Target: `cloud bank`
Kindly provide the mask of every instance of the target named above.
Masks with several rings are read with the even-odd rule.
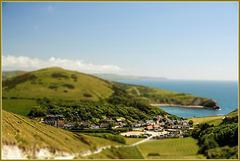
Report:
[[[38,69],[48,67],[57,66],[61,67],[65,69],[74,70],[85,72],[113,72],[122,71],[123,69],[115,65],[95,65],[91,63],[86,63],[82,60],[73,60],[57,58],[51,57],[50,59],[46,60],[42,60],[38,58],[32,58],[24,56],[14,56],[10,55],[4,56],[3,54],[2,59],[2,64],[3,68],[7,68],[24,69],[22,68],[29,69]]]

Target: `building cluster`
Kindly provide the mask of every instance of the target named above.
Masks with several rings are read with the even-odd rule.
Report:
[[[114,120],[111,118],[105,118],[103,122],[97,125],[95,124],[91,124],[91,123],[87,121],[78,123],[76,122],[71,122],[65,123],[65,117],[62,115],[46,115],[44,123],[55,127],[62,128],[86,128],[91,129],[110,128],[119,128],[128,127],[130,126],[136,128],[142,127],[146,130],[151,131],[157,131],[165,129],[189,129],[190,127],[187,121],[179,120],[174,120],[170,119],[166,116],[162,116],[160,115],[154,118],[154,120],[144,120],[146,121],[141,120],[137,122],[127,122],[127,121],[120,118]]]

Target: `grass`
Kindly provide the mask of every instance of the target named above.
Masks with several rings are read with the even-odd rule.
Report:
[[[197,140],[194,139],[190,137],[186,138],[171,139],[159,140],[151,140],[141,144],[137,145],[138,148],[141,153],[145,159],[204,159],[204,156],[202,155],[198,155],[197,153],[199,148],[197,144]],[[155,154],[155,156],[154,156],[150,154]]]
[[[125,90],[130,94],[138,98],[146,101],[150,103],[161,103],[189,105],[198,105],[206,101],[211,101],[210,99],[199,97],[192,95],[183,93],[179,93],[165,90],[142,86],[125,84],[106,81],[96,77],[90,75],[72,71],[67,70],[57,67],[47,68],[31,72],[26,73],[3,81],[3,88],[2,92],[4,97],[29,98],[40,98],[47,97],[51,99],[60,100],[68,100],[77,101],[81,100],[88,101],[98,101],[109,97],[114,93],[113,84]]]
[[[201,105],[205,102],[209,101],[212,102],[213,100],[206,98],[196,96],[188,94],[175,92],[165,90],[149,87],[138,85],[133,85],[120,83],[114,82],[114,84],[128,92],[128,94],[132,95],[140,99],[147,101],[149,103],[158,104],[172,104],[191,105]]]
[[[97,154],[90,155],[90,156],[83,157],[80,159],[144,159],[140,152],[139,151],[137,147],[126,147],[116,148],[112,147],[112,148],[104,150],[101,152]]]
[[[77,72],[61,69],[63,68],[54,67],[56,68],[47,68],[32,72],[29,72],[24,75],[19,76],[12,78],[7,81],[3,82],[3,97],[31,98],[36,98],[34,99],[40,98],[47,97],[51,99],[60,100],[58,99],[65,100],[72,100],[76,101],[83,100],[97,101],[101,99],[107,98],[113,94],[112,85],[111,83],[89,75]]]
[[[38,122],[16,114],[2,110],[2,144],[18,145],[22,148],[27,150],[31,150],[36,142],[38,145],[38,149],[43,148],[53,149],[58,150],[62,150],[68,152],[74,152],[74,153],[83,151],[88,150],[94,150],[104,146],[110,145],[114,146],[115,145],[119,145],[118,143],[101,138],[89,136],[81,134],[74,133],[47,125]]]
[[[133,144],[142,140],[146,138],[126,138],[126,143],[127,145],[132,144]]]
[[[200,117],[192,118],[188,118],[187,121],[192,120],[193,120],[194,124],[194,125],[202,123],[207,123],[211,125],[217,126],[218,125],[222,122],[222,120],[225,116],[230,117],[238,116],[238,109],[237,109],[232,112],[226,115],[220,116],[214,116]]]
[[[37,104],[36,100],[19,99],[2,99],[2,109],[7,111],[15,113],[23,116],[27,116],[30,111],[33,106],[37,105]]]

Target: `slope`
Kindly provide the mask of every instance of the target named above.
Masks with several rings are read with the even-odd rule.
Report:
[[[108,145],[117,145],[118,143],[110,141],[105,139],[79,134],[77,134],[64,130],[47,125],[43,124],[31,119],[12,113],[2,110],[2,141],[3,145],[19,145],[23,149],[27,150],[31,150],[36,142],[38,145],[38,150],[41,149],[46,148],[50,150],[60,150],[73,153],[82,152],[88,150],[95,150],[101,147]]]
[[[52,100],[60,100],[83,101],[96,101],[103,100],[111,96],[120,88],[123,90],[127,91],[127,94],[144,101],[151,103],[171,104],[188,105],[199,105],[211,108],[216,107],[217,103],[213,100],[206,98],[198,97],[190,94],[180,93],[158,89],[149,87],[119,83],[112,82],[103,80],[99,78],[90,75],[77,72],[73,71],[65,70],[61,68],[57,67],[52,67],[26,73],[23,75],[17,76],[3,81],[3,98],[9,98],[32,99],[37,99],[46,97]]]
[[[120,83],[114,82],[115,85],[124,90],[128,92],[127,93],[139,99],[144,100],[151,104],[168,104],[183,105],[187,105],[202,106],[210,108],[218,108],[217,102],[211,99],[188,94],[169,91],[155,88],[138,85],[133,85]]]
[[[46,97],[51,99],[60,100],[73,100],[77,101],[82,100],[97,101],[101,99],[107,98],[113,94],[113,90],[111,88],[111,84],[105,81],[95,77],[85,74],[77,72],[61,69],[63,68],[54,67],[52,68],[47,68],[32,72],[29,72],[23,75],[17,76],[7,80],[3,82],[3,97],[7,98],[11,97],[12,98],[21,98],[36,99]]]

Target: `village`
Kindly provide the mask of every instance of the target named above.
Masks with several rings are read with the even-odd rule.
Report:
[[[176,119],[176,120],[168,118],[168,116],[164,116],[158,115],[160,116],[155,117],[151,120],[144,120],[146,121],[141,120],[136,122],[131,122],[127,121],[123,118],[111,119],[113,118],[105,118],[103,122],[98,125],[91,123],[88,121],[77,123],[79,122],[69,122],[65,123],[65,117],[62,115],[47,115],[44,120],[40,121],[42,123],[56,127],[64,129],[78,129],[87,130],[85,129],[93,130],[95,129],[96,131],[100,129],[121,129],[125,128],[127,132],[120,133],[122,136],[136,138],[146,138],[151,137],[151,139],[157,139],[172,138],[183,137],[189,133],[189,130],[193,129],[192,127],[192,123],[187,121],[181,120]]]

